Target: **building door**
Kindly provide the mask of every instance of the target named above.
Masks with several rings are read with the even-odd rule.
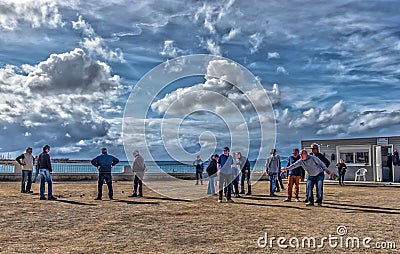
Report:
[[[374,161],[375,177],[375,181],[380,182],[382,182],[383,179],[382,174],[382,159],[381,146],[374,146]]]
[[[381,150],[382,162],[382,181],[385,182],[393,182],[393,159],[392,161],[393,145],[388,145],[382,146]]]

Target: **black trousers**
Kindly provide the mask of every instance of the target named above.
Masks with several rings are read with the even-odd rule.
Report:
[[[142,179],[140,178],[136,175],[135,174],[134,183],[134,190],[133,188],[134,193],[137,193],[138,190],[139,195],[142,195]]]

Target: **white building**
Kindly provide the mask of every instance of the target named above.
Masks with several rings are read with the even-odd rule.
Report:
[[[331,162],[330,169],[334,169],[340,158],[344,159],[345,162],[348,167],[345,177],[346,181],[355,180],[355,174],[358,169],[363,168],[367,169],[366,176],[366,181],[387,182],[400,182],[400,166],[396,165],[393,165],[392,155],[394,150],[400,151],[400,136],[394,136],[390,137],[353,138],[345,139],[317,140],[301,140],[301,146],[311,152],[310,146],[314,143],[318,144],[320,148],[320,152],[326,156]]]

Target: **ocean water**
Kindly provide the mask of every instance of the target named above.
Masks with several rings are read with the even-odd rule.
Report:
[[[149,173],[157,173],[161,172],[172,173],[195,173],[196,170],[194,165],[190,162],[163,161],[147,161],[145,163]],[[53,171],[56,173],[98,173],[97,168],[93,167],[89,162],[87,163],[53,163]],[[262,160],[257,163],[254,161],[250,161],[251,166],[252,170],[265,170],[265,160]],[[121,173],[123,170],[123,166],[128,166],[130,165],[128,161],[122,161],[114,167],[112,171],[115,173]],[[287,163],[286,160],[282,160],[282,167],[286,166]],[[206,161],[204,166],[204,170],[208,164],[208,161]]]

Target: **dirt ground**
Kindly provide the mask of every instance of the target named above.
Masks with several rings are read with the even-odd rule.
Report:
[[[97,182],[56,182],[53,186],[54,194],[62,196],[56,201],[39,200],[39,186],[37,182],[33,187],[34,194],[23,194],[19,193],[20,185],[16,182],[0,182],[0,252],[5,253],[245,253],[281,253],[294,252],[309,253],[314,252],[335,253],[339,252],[374,253],[381,251],[385,253],[400,253],[400,196],[398,187],[355,186],[348,185],[341,187],[335,184],[326,183],[324,189],[324,203],[322,207],[307,207],[301,202],[284,203],[285,193],[279,192],[277,197],[267,197],[268,181],[262,181],[253,186],[253,195],[234,199],[235,203],[217,203],[217,196],[212,196],[194,201],[167,198],[145,188],[143,198],[128,198],[132,191],[132,182],[114,182],[115,199],[111,201],[103,197],[103,201],[96,201]],[[304,182],[300,189],[301,199],[304,199]],[[392,249],[379,250],[380,246]],[[316,247],[310,239],[315,238]],[[281,246],[276,241],[280,236]],[[359,241],[359,249],[357,245],[356,237]]]

